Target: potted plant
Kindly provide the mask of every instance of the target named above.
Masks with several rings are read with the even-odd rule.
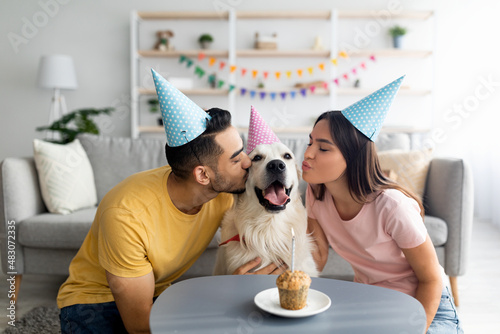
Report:
[[[51,125],[47,126],[37,127],[35,131],[51,131],[59,133],[60,139],[45,139],[48,141],[60,144],[66,144],[72,142],[78,134],[83,133],[99,134],[99,129],[97,125],[90,117],[97,116],[103,114],[109,115],[115,108],[106,108],[100,109],[88,108],[86,109],[80,109],[64,115],[59,119],[53,122]]]
[[[159,100],[156,98],[152,98],[148,100],[149,107],[149,111],[152,113],[155,113],[159,111]],[[157,122],[159,126],[163,126],[163,120],[161,116],[157,118]]]
[[[393,40],[393,46],[398,49],[401,48],[401,44],[402,36],[403,36],[407,33],[407,29],[403,27],[396,25],[389,29],[389,34],[392,36]]]
[[[208,49],[213,41],[213,37],[209,34],[203,34],[199,37],[198,41],[202,49]]]

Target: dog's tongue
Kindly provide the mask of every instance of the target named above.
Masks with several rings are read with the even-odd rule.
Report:
[[[286,203],[286,202],[289,198],[286,194],[284,188],[281,184],[277,183],[274,183],[266,189],[265,190],[265,194],[264,198],[274,205],[282,205]]]

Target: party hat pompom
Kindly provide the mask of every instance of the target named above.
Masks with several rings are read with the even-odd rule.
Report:
[[[152,69],[152,73],[158,97],[161,112],[164,126],[167,138],[167,144],[171,147],[175,147],[183,145],[191,141],[199,136],[206,130],[206,121],[212,118],[207,113],[182,93],[159,74]]]
[[[251,111],[248,138],[247,149],[246,151],[248,155],[256,146],[262,144],[271,144],[280,141],[276,135],[253,106],[251,106]]]
[[[359,101],[342,110],[342,114],[362,133],[371,141],[375,141],[382,127],[384,121],[391,105],[398,91],[404,76],[403,76]]]

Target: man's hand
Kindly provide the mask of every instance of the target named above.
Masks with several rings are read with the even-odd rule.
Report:
[[[152,271],[144,276],[133,278],[122,277],[116,276],[106,271],[106,276],[121,317],[126,329],[130,333],[150,333],[149,318],[153,302],[154,289],[155,285],[154,279],[154,275]]]
[[[232,275],[252,275],[256,274],[267,275],[273,274],[274,275],[279,275],[288,269],[288,267],[284,262],[278,265],[273,263],[252,273],[248,272],[258,266],[261,262],[261,258],[257,257],[257,258],[243,265],[236,270]]]

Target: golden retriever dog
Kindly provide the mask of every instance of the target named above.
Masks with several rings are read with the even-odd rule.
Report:
[[[317,276],[318,272],[311,254],[313,247],[310,237],[306,232],[307,224],[307,215],[299,193],[299,180],[301,175],[292,152],[282,143],[258,145],[249,155],[252,161],[245,192],[239,195],[233,208],[226,213],[221,224],[221,242],[217,255],[214,271],[214,275],[221,275],[232,274],[236,269],[257,257],[262,259],[260,266],[254,271],[273,263],[286,263],[291,269],[292,245],[292,227],[295,235],[295,270],[301,270],[312,276]]]

